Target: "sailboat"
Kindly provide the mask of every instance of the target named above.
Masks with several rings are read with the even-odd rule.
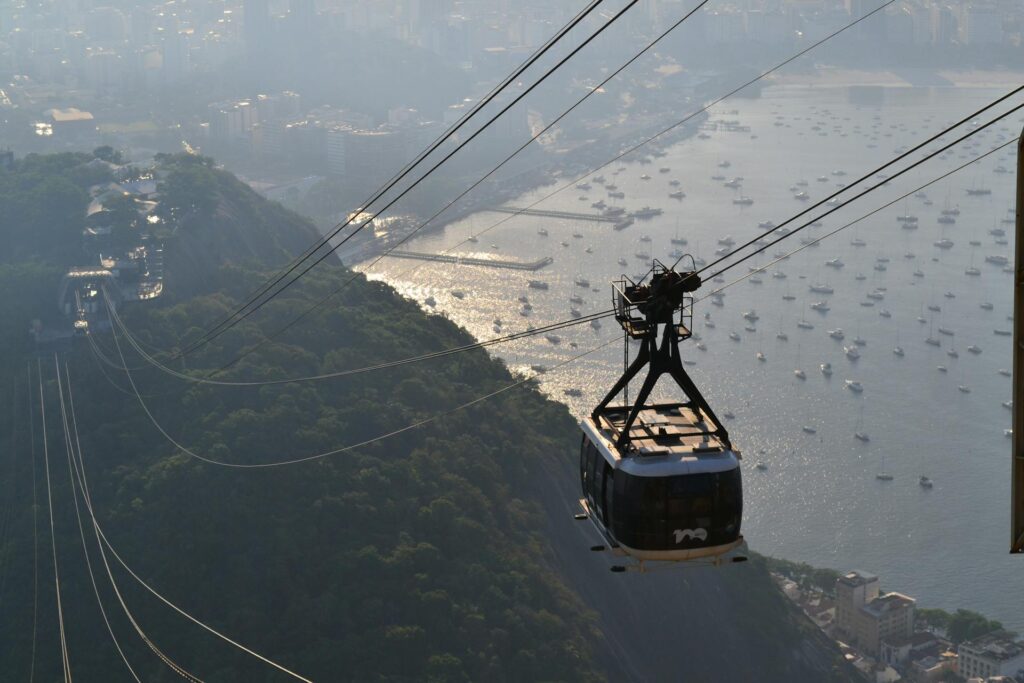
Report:
[[[885,455],[883,451],[882,458],[882,465],[881,469],[875,476],[876,479],[882,481],[893,481],[893,475],[887,472],[885,465]]]
[[[863,417],[864,407],[862,404],[859,418],[858,419],[854,434],[855,438],[865,443],[871,441],[863,426]]]

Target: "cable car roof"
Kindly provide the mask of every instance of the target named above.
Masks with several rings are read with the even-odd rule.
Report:
[[[591,418],[585,419],[581,426],[590,441],[605,453],[609,460],[619,468],[641,476],[657,476],[673,474],[725,471],[736,467],[739,453],[728,449],[713,432],[714,426],[699,419],[697,413],[685,403],[651,405],[642,409],[631,427],[629,437],[630,451],[624,453],[614,445],[628,414],[628,407],[610,406],[602,410],[598,416],[599,425]],[[651,468],[656,463],[660,466]]]

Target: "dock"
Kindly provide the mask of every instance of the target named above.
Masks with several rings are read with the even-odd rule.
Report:
[[[481,258],[444,254],[435,254],[401,250],[393,250],[388,255],[392,257],[419,260],[449,263],[460,265],[471,265],[525,271],[537,271],[553,263],[554,259],[548,256],[529,262]]]
[[[538,216],[552,218],[610,223],[614,224],[623,220],[626,216],[622,215],[616,216],[609,216],[601,214],[581,213],[550,210],[530,209],[511,207],[494,207],[485,209],[487,211],[510,214],[519,214],[531,216]]]

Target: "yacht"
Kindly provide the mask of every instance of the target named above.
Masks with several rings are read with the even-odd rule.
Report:
[[[825,294],[833,294],[834,290],[831,286],[821,283],[814,283],[809,286],[809,291],[814,293]]]
[[[810,307],[814,310],[824,313],[830,311],[830,308],[825,301],[819,301],[811,304]]]
[[[800,320],[797,324],[798,328],[810,330],[810,329],[814,329],[814,325],[806,320]]]
[[[859,440],[866,443],[870,441],[870,437],[866,432],[860,431],[855,431],[854,437]]]
[[[929,489],[933,488],[933,482],[926,476],[922,475],[919,479],[919,484],[922,488]]]
[[[757,352],[756,356],[757,360],[762,362],[766,361],[766,356],[761,352]]]
[[[859,238],[856,238],[850,241],[850,245],[856,247],[864,247],[868,245],[864,240]]]
[[[622,266],[626,266],[627,262],[625,258],[621,257],[617,260],[618,265]]]
[[[965,269],[965,275],[972,276],[981,276],[981,271],[978,267],[971,266]]]
[[[752,322],[755,322],[760,319],[756,312],[752,309],[753,310],[747,311],[742,313],[742,317]]]
[[[654,217],[662,215],[663,210],[659,208],[654,208],[647,206],[645,206],[631,214],[636,218],[642,219]]]
[[[826,261],[825,264],[827,267],[831,267],[837,269],[841,269],[845,265],[841,259],[837,257],[838,258],[831,259]]]
[[[1001,266],[1006,266],[1009,262],[1008,257],[1001,255],[990,255],[985,257],[985,262]]]
[[[893,351],[894,355],[898,356],[899,357],[903,357],[905,354],[904,349],[900,346],[898,345],[894,347]]]
[[[866,346],[867,342],[866,340],[858,335],[853,340],[854,345],[862,347]]]
[[[971,345],[967,346],[967,351],[975,355],[978,355],[982,353],[982,349],[976,345]]]
[[[669,193],[668,197],[675,199],[682,199],[687,195],[681,190],[676,190]]]
[[[798,379],[805,380],[806,376],[805,372],[801,369],[795,369],[794,374]]]
[[[879,315],[884,318],[891,318],[892,314],[889,310],[885,309],[880,309],[879,311]]]
[[[859,381],[853,380],[845,380],[845,387],[851,391],[856,393],[860,393],[863,391],[863,387]]]
[[[802,429],[805,433],[812,434],[816,434],[816,428],[812,427],[813,426],[803,425]]]
[[[962,393],[970,393],[971,391],[969,387],[961,384],[962,385],[958,385],[958,390]]]
[[[548,236],[548,230],[544,228],[540,228],[537,230],[537,234],[543,236]]]
[[[836,328],[836,329],[828,331],[828,335],[832,338],[838,340],[842,340],[845,338],[845,334],[841,328]]]
[[[893,475],[883,472],[878,473],[874,477],[878,480],[883,481],[893,481]]]
[[[832,367],[830,363],[826,362],[827,363],[823,363],[819,366],[822,374],[826,376],[831,376],[833,373]]]
[[[949,249],[954,246],[954,242],[948,238],[944,238],[934,242],[933,245],[941,249]]]
[[[926,344],[937,347],[941,346],[941,341],[936,338],[932,337],[928,337],[925,341]]]
[[[738,333],[734,332],[730,332],[729,335],[729,339],[733,341],[740,341],[740,336]]]
[[[758,223],[758,228],[768,230],[777,226],[771,219],[766,221],[762,221]]]
[[[732,200],[732,204],[739,205],[748,206],[753,204],[754,200],[747,196],[741,195],[741,196]]]
[[[856,346],[845,346],[844,351],[845,355],[851,360],[859,360],[860,356],[859,352]]]

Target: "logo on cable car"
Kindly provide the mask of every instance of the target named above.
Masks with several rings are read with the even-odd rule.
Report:
[[[707,531],[703,528],[698,528],[696,529],[677,529],[673,531],[676,544],[681,543],[685,540],[690,539],[696,539],[704,542],[707,538]]]

